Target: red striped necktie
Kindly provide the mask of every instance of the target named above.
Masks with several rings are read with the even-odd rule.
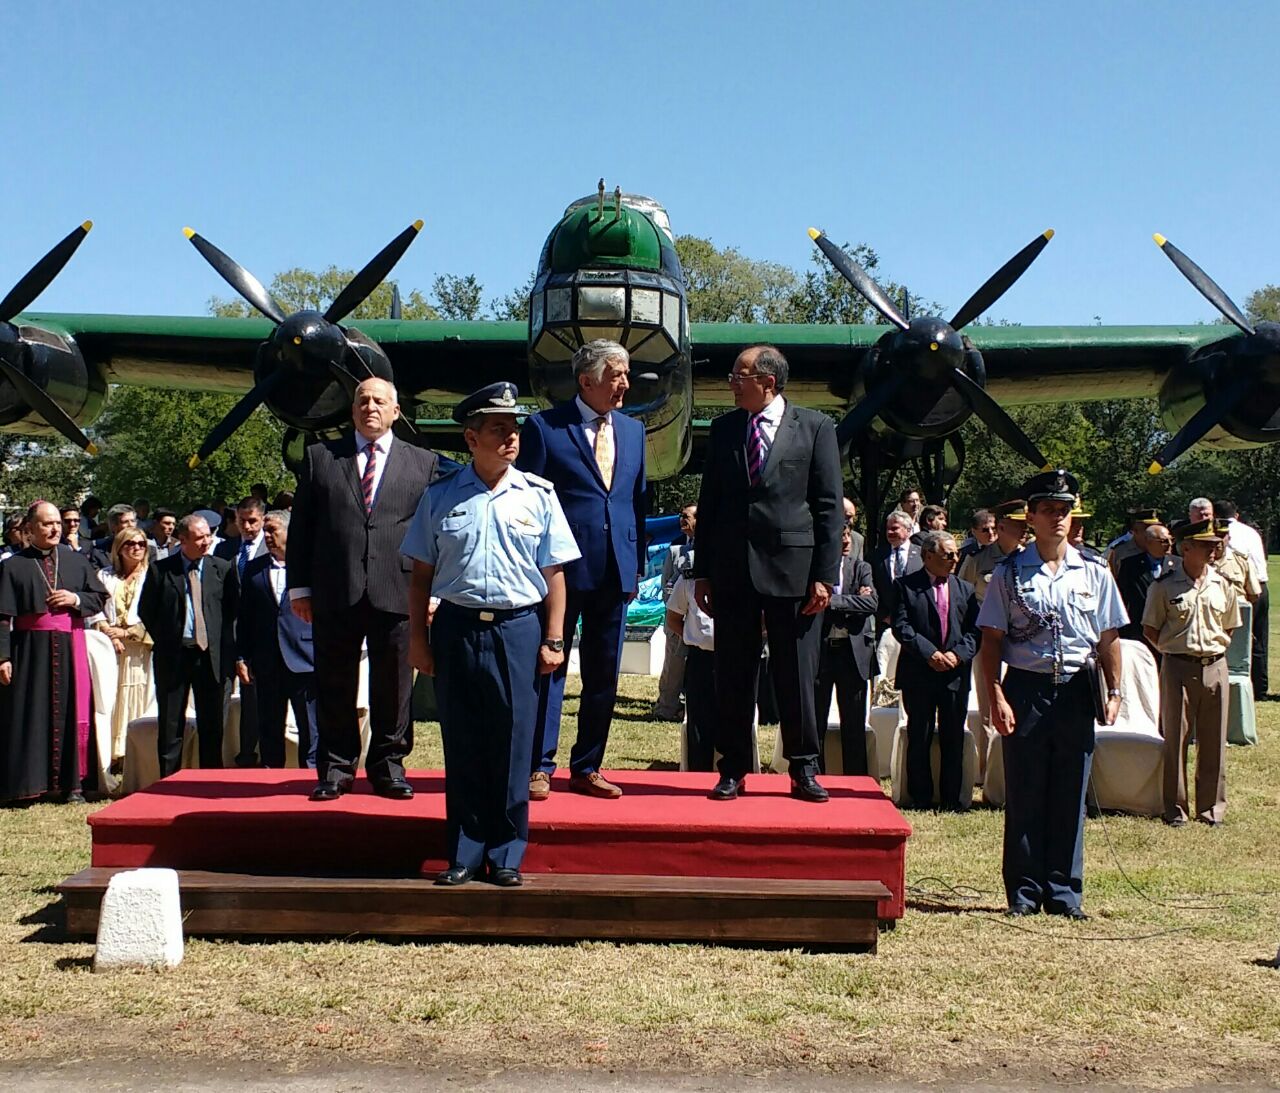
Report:
[[[367,457],[366,465],[361,482],[362,493],[366,514],[371,516],[374,502],[374,488],[377,454],[376,444],[370,443],[366,449]]]
[[[750,485],[757,486],[761,483],[765,458],[764,439],[761,421],[763,414],[750,415],[746,446],[747,468]]]

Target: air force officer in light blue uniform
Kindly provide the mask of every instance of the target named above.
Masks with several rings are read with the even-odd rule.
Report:
[[[550,481],[513,467],[520,447],[515,386],[497,382],[465,398],[453,411],[474,458],[471,464],[433,483],[425,492],[400,549],[414,561],[410,593],[410,664],[435,678],[445,756],[449,867],[436,878],[439,885],[460,885],[488,871],[488,879],[502,887],[522,884],[519,868],[528,840],[528,777],[538,703],[538,680],[564,662],[564,565],[581,556]],[[428,630],[428,603],[434,595],[440,602]]]

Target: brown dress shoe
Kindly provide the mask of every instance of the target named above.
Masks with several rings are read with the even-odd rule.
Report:
[[[530,775],[529,786],[529,800],[534,801],[542,801],[548,799],[551,790],[550,783],[550,777],[546,772],[538,771]]]
[[[606,780],[599,772],[595,771],[586,774],[575,774],[571,776],[569,783],[569,789],[574,792],[605,799],[615,799],[622,796],[622,789]]]

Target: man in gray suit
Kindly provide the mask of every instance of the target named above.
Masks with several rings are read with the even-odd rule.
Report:
[[[860,560],[865,559],[865,540],[863,534],[855,529],[857,512],[855,501],[846,496],[843,499],[845,526],[848,530],[850,544],[848,549],[845,553],[845,557]]]
[[[392,427],[401,414],[395,387],[387,380],[371,378],[357,386],[353,403],[354,435],[333,443],[317,443],[307,446],[295,496],[287,548],[287,577],[294,614],[313,624],[319,745],[317,752],[318,783],[310,795],[313,801],[333,801],[352,788],[361,747],[356,710],[361,645],[367,641],[371,739],[365,770],[376,792],[391,799],[411,799],[414,790],[404,776],[403,761],[412,749],[411,690],[412,672],[408,662],[408,590],[412,561],[400,555],[400,545],[425,488],[437,475],[438,455],[393,438]]]
[[[238,536],[220,540],[214,548],[213,555],[233,563],[236,568],[238,582],[243,590],[246,569],[249,562],[268,553],[263,529],[266,508],[258,498],[251,495],[242,499],[236,506]],[[237,670],[240,690],[239,750],[235,758],[235,767],[246,768],[260,765],[259,750],[258,697],[256,693],[256,683]],[[226,684],[226,698],[230,697],[233,680],[229,678]]]
[[[903,510],[894,509],[885,519],[885,542],[878,547],[872,561],[873,576],[878,598],[878,629],[882,631],[889,627],[893,611],[895,581],[922,568],[920,547],[911,541],[913,522],[911,515]]]

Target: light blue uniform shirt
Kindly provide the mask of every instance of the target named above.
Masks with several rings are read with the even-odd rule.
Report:
[[[1009,555],[996,566],[978,616],[978,626],[1003,631],[1002,659],[1011,668],[1052,675],[1054,671],[1055,651],[1051,629],[1037,627],[1026,611],[1011,595],[1008,576],[1011,568],[1025,602],[1038,613],[1060,612],[1062,620],[1062,678],[1068,678],[1082,667],[1104,631],[1125,626],[1129,620],[1113,578],[1107,567],[1090,563],[1070,545],[1056,573],[1052,573],[1044,563],[1034,542]],[[1029,629],[1033,631],[1026,640],[1015,640],[1008,635]]]
[[[490,492],[470,465],[430,485],[423,495],[400,549],[404,555],[435,567],[431,594],[462,607],[508,609],[533,605],[544,600],[548,588],[540,569],[573,561],[581,555],[550,481],[510,467],[502,481]]]
[[[203,582],[203,556],[194,563],[183,557],[183,570],[185,590],[185,615],[183,633],[183,642],[190,642],[195,640],[194,623],[194,608],[189,574],[194,567]]]

